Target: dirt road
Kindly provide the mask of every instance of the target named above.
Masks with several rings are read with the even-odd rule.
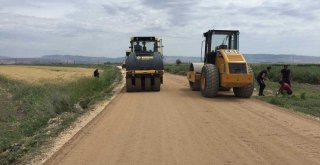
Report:
[[[165,83],[162,87],[161,92],[151,92],[129,93],[123,92],[96,118],[65,145],[62,149],[46,162],[46,164],[78,164],[96,164],[111,165],[115,164],[126,165],[133,164],[142,165],[165,164],[170,165],[179,164],[183,165],[242,164],[320,164],[320,122],[308,118],[253,99],[238,99],[225,92],[220,97],[210,99],[201,97],[199,92],[190,91],[185,77],[165,74]]]

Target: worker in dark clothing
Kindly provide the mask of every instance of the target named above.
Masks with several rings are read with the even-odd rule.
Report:
[[[99,78],[99,74],[100,74],[97,68],[94,72],[94,75],[93,76],[97,78]]]
[[[134,50],[137,51],[142,51],[142,46],[141,46],[139,41],[136,41],[136,45],[134,45]]]
[[[281,93],[281,94],[285,94],[284,93],[285,90],[289,96],[290,95],[292,94],[292,90],[290,85],[282,80],[280,80],[279,83],[281,85],[279,89],[276,94],[277,94],[277,95]]]
[[[147,51],[146,45],[146,41],[143,41],[142,44],[143,44],[142,51]]]
[[[282,81],[290,85],[291,87],[291,82],[290,81],[291,77],[290,73],[290,69],[288,69],[288,65],[284,65],[284,67],[281,71],[282,77]]]
[[[260,87],[259,90],[259,96],[264,96],[263,92],[266,86],[264,81],[268,79],[268,73],[270,72],[271,68],[271,66],[270,66],[266,68],[268,69],[266,70],[262,70],[258,75],[256,78],[257,81]]]

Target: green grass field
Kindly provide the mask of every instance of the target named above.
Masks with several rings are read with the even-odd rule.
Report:
[[[189,69],[189,64],[178,64],[180,65],[172,64],[166,64],[164,67],[164,69],[165,71],[173,74],[186,75],[186,74]]]
[[[60,83],[47,83],[43,84],[35,83],[28,83],[24,81],[13,80],[0,75],[0,164],[15,164],[20,162],[29,154],[33,153],[44,143],[51,137],[55,136],[79,116],[86,111],[88,106],[99,100],[111,97],[112,85],[121,79],[121,74],[118,68],[114,66],[102,66],[90,66],[93,68],[98,67],[103,71],[100,78],[84,77],[70,82]]]
[[[277,105],[281,107],[287,108],[292,110],[301,112],[318,117],[320,117],[320,101],[319,103],[320,95],[320,85],[313,85],[294,82],[292,85],[293,90],[293,94],[291,96],[287,95],[281,95],[276,96],[276,92],[279,88],[280,87],[279,83],[268,81],[266,83],[267,86],[265,90],[265,95],[267,96],[253,96],[257,99],[261,100]],[[259,86],[257,84],[256,86],[257,90],[259,90]]]
[[[293,85],[292,83],[293,92],[293,96],[281,95],[276,96],[275,93],[280,86],[277,82],[282,78],[280,72],[284,65],[270,65],[272,68],[270,74],[269,72],[269,77],[270,81],[267,81],[266,85],[267,85],[266,91],[267,95],[264,97],[255,97],[255,98],[286,108],[305,113],[311,115],[315,116],[320,117],[320,102],[318,101],[320,98],[320,65],[312,64],[306,64],[302,65],[289,65],[289,69],[290,69],[292,73],[292,77]],[[256,64],[250,66],[254,69],[255,76],[262,70],[269,66],[268,64]],[[256,85],[257,91],[260,86]]]
[[[268,102],[282,107],[301,112],[315,116],[320,117],[320,101],[318,101],[320,98],[320,65],[313,64],[295,65],[289,65],[289,69],[290,69],[292,73],[293,85],[293,96],[281,95],[275,96],[276,91],[279,87],[278,81],[279,81],[281,76],[280,71],[283,67],[283,65],[279,65],[259,64],[254,64],[249,66],[251,66],[254,72],[255,76],[262,70],[267,68],[267,66],[272,66],[272,70],[269,74],[270,81],[265,82],[267,86],[265,90],[266,96],[262,97],[255,96],[254,98]],[[182,64],[178,65],[174,64],[165,64],[165,70],[170,73],[176,74],[185,75],[188,70],[189,64]],[[254,83],[257,90],[259,89],[258,83]]]

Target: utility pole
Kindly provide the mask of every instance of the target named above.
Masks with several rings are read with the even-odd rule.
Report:
[[[295,58],[293,54],[292,57],[292,63],[295,64]]]

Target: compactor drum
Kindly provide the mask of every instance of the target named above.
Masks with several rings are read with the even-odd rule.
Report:
[[[219,90],[227,91],[232,88],[235,96],[238,97],[248,98],[252,95],[254,87],[254,78],[253,73],[251,69],[247,63],[244,57],[239,51],[239,31],[235,30],[210,30],[204,34],[204,46],[204,63],[191,63],[189,69],[187,76],[190,86],[191,90],[200,90],[203,97],[215,97],[218,93]]]
[[[163,82],[164,65],[163,62],[163,51],[162,40],[155,37],[132,37],[130,41],[131,47],[130,45],[130,50],[126,52],[126,58],[125,62],[126,72],[126,89],[128,92],[145,90],[148,91],[160,91],[160,86]]]

